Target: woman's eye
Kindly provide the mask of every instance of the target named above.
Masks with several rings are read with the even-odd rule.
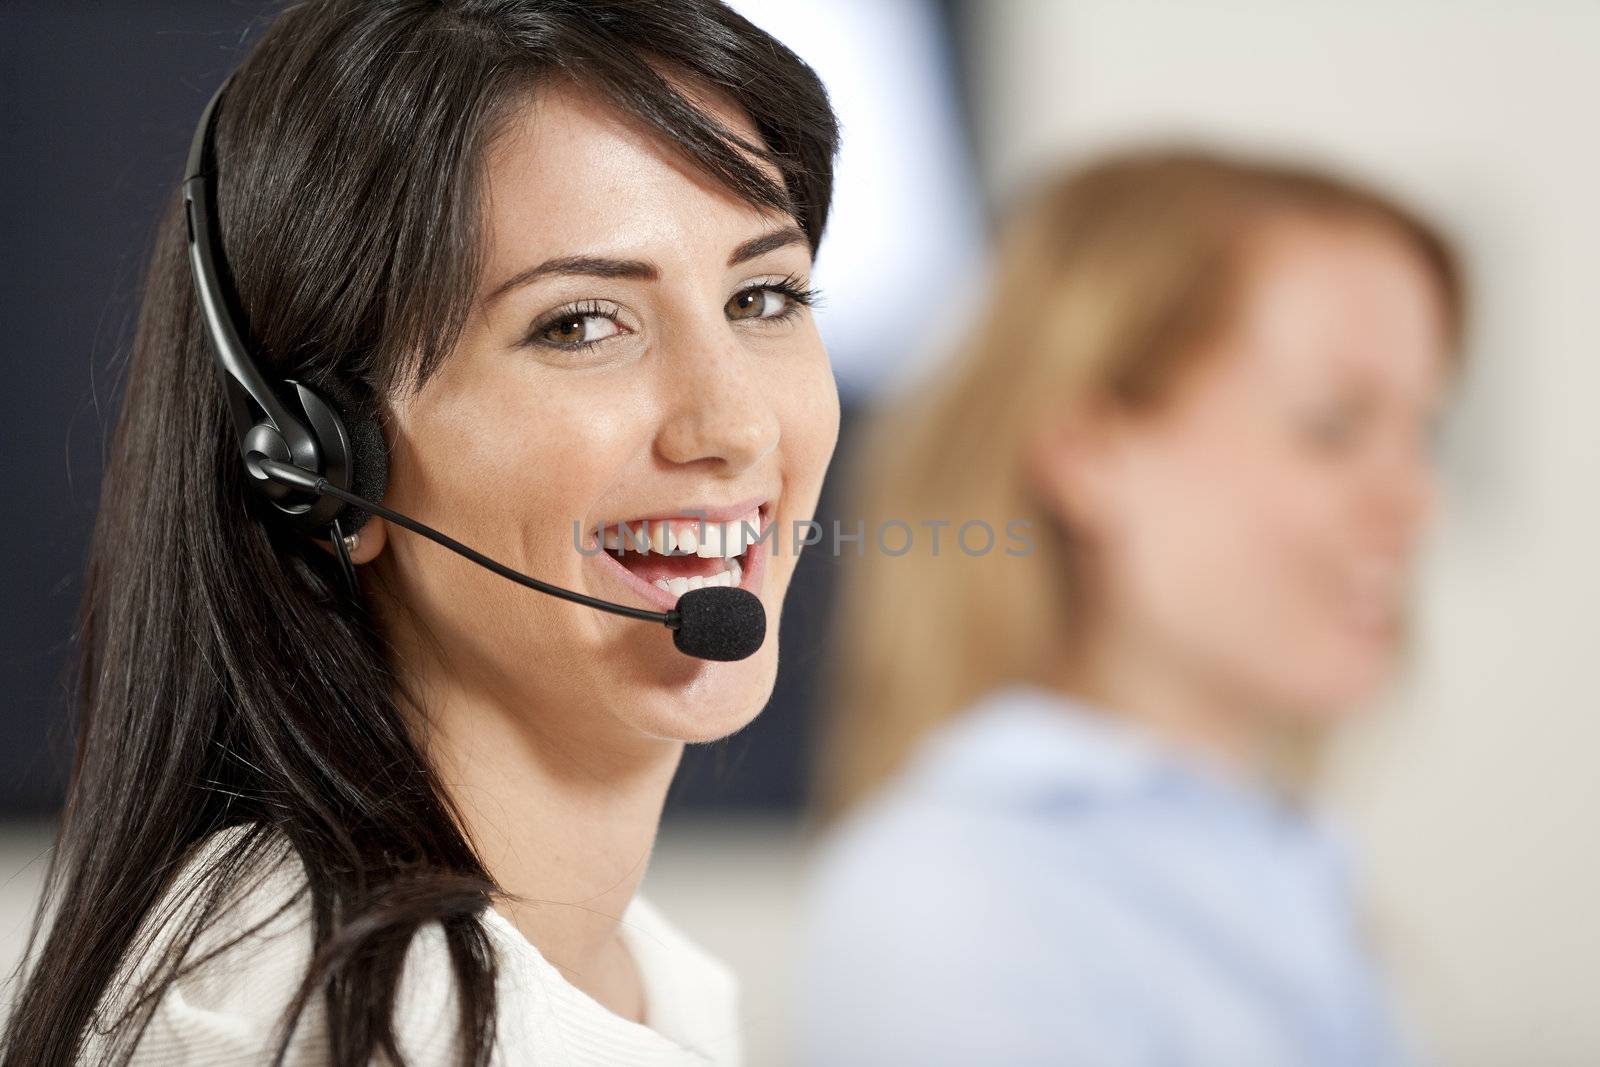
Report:
[[[742,290],[729,299],[725,307],[728,318],[736,320],[771,318],[783,315],[789,308],[790,296],[770,287],[758,286]]]
[[[622,332],[620,326],[608,314],[589,312],[565,314],[551,321],[537,332],[536,339],[542,343],[559,348],[574,348],[604,340]]]

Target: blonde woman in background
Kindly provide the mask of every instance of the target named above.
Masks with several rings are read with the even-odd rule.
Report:
[[[1403,594],[1435,495],[1429,435],[1453,374],[1463,312],[1456,262],[1443,237],[1381,194],[1311,170],[1187,152],[1126,154],[1053,181],[1014,215],[1000,245],[992,299],[963,355],[886,415],[868,446],[856,488],[868,529],[899,519],[915,533],[909,553],[869,552],[846,583],[836,723],[825,758],[827,795],[849,816],[828,843],[814,888],[801,1029],[805,1064],[1382,1065],[1409,1060],[1361,933],[1344,855],[1299,792],[1318,739],[1378,691],[1394,666],[1404,630]],[[986,553],[981,528],[958,529],[980,519],[998,534]]]

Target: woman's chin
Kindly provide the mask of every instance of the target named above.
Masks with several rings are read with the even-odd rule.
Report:
[[[684,671],[666,684],[647,687],[630,713],[637,728],[652,736],[692,743],[715,741],[740,731],[756,718],[771,696],[776,678],[777,656],[765,646],[752,657],[736,662],[687,661]],[[769,642],[776,641],[775,635],[769,635]]]
[[[1283,687],[1286,695],[1280,703],[1292,708],[1298,718],[1326,726],[1359,716],[1392,682],[1392,665],[1385,656],[1352,656],[1336,661],[1308,667],[1294,682]]]

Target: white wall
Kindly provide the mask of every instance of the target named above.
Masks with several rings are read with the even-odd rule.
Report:
[[[1314,4],[1248,0],[1183,4],[1128,0],[1007,0],[978,4],[979,121],[990,181],[1003,192],[1047,163],[1119,142],[1172,134],[1238,146],[1303,153],[1368,175],[1417,202],[1456,233],[1470,262],[1476,304],[1470,373],[1446,457],[1451,499],[1423,582],[1420,645],[1411,683],[1360,729],[1337,763],[1334,791],[1352,817],[1363,848],[1383,945],[1436,1054],[1448,1065],[1600,1063],[1600,688],[1593,666],[1600,658],[1600,427],[1600,5],[1417,1]]]

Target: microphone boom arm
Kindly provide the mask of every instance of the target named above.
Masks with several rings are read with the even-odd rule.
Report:
[[[318,495],[328,495],[369,512],[435,542],[452,551],[509,580],[555,597],[625,617],[661,624],[672,630],[679,629],[682,619],[677,608],[662,612],[620,604],[586,595],[538,580],[513,569],[416,520],[333,485],[320,476],[293,465],[274,460],[259,453],[252,453],[250,466],[270,479]]]

